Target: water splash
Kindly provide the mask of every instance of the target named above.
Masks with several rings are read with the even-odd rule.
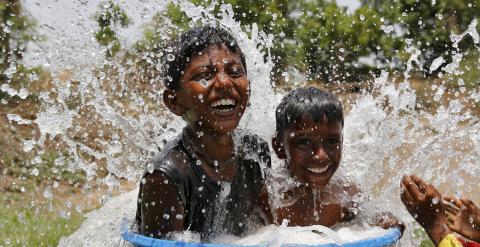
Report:
[[[98,57],[101,50],[90,38],[81,46],[76,46],[70,39],[60,38],[56,44],[63,50],[37,47],[32,55],[43,64],[55,64],[50,89],[38,95],[44,104],[34,120],[27,119],[15,114],[8,115],[8,120],[21,125],[35,122],[40,132],[39,138],[24,141],[24,151],[41,150],[50,142],[55,142],[66,150],[70,170],[81,170],[85,172],[89,181],[116,187],[120,178],[126,178],[136,183],[148,164],[149,158],[180,132],[185,123],[164,109],[161,102],[161,86],[158,80],[144,81],[142,77],[135,77],[142,72],[132,65],[151,56],[129,58],[125,61],[107,60]],[[414,173],[438,186],[446,193],[453,194],[461,190],[465,196],[478,200],[478,183],[480,148],[479,117],[466,105],[465,99],[478,105],[480,101],[480,90],[458,91],[459,95],[465,95],[464,99],[449,99],[448,88],[443,83],[435,87],[435,93],[432,99],[441,106],[430,112],[422,106],[419,93],[413,89],[411,74],[415,66],[421,66],[419,59],[421,52],[412,41],[407,41],[409,57],[401,83],[389,72],[383,71],[373,84],[373,90],[363,92],[346,115],[344,131],[344,155],[341,167],[336,176],[356,182],[371,201],[362,205],[362,210],[367,212],[390,211],[408,221],[412,221],[398,199],[399,190],[398,185],[402,175]],[[217,2],[204,8],[185,1],[175,2],[194,23],[219,25],[232,33],[245,53],[251,86],[251,103],[241,122],[241,127],[258,134],[269,142],[274,133],[274,108],[281,98],[282,93],[275,93],[269,79],[273,65],[268,54],[275,37],[266,34],[255,25],[248,27],[248,32],[235,20],[232,5],[221,4],[219,15],[212,14]],[[277,177],[268,185],[276,196],[296,183],[288,176],[283,163],[272,154],[273,166],[269,172]],[[466,31],[459,35],[451,34],[454,49],[466,37],[471,37],[474,43],[478,44],[477,20],[473,20]],[[441,69],[448,75],[462,75],[460,67],[464,55],[458,48],[451,58],[452,62]],[[22,99],[28,96],[26,89],[15,90],[5,83],[0,90],[12,96],[18,95]],[[95,242],[95,238],[84,229],[96,224],[91,218],[80,231],[85,231],[79,241]],[[431,63],[429,71],[433,72],[440,68],[447,60],[443,57],[439,57]],[[117,224],[119,215],[101,215],[104,225]],[[52,200],[54,187],[46,187],[42,194],[45,200]],[[102,232],[118,237],[118,229],[110,226]],[[41,175],[41,171],[37,167],[31,171],[34,176]],[[80,52],[86,60],[78,60],[78,55],[69,51]],[[82,30],[93,30],[92,26],[81,24]],[[280,198],[273,196],[274,206],[282,202]],[[121,211],[122,216],[133,217],[131,213]],[[32,165],[37,164],[38,156],[32,159]],[[107,175],[98,175],[103,168]],[[413,241],[406,236],[404,242]],[[81,22],[87,20],[84,13]],[[77,7],[76,13],[83,8]],[[137,194],[129,193],[132,198]],[[64,163],[60,158],[57,162]]]

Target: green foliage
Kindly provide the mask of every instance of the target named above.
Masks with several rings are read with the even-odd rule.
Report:
[[[380,16],[374,9],[363,7],[358,9],[353,15],[349,15],[344,8],[339,7],[334,3],[325,4],[320,1],[313,1],[304,3],[301,8],[302,14],[297,21],[297,36],[300,41],[301,53],[305,60],[306,69],[311,79],[321,79],[325,81],[340,80],[356,80],[360,76],[376,69],[368,65],[359,63],[358,59],[364,56],[366,57],[373,53],[377,55],[376,58],[384,60],[390,58],[394,55],[394,50],[401,48],[401,43],[392,37],[385,35],[381,29],[382,24]]]
[[[96,14],[96,21],[100,29],[95,33],[95,37],[97,41],[101,45],[107,48],[106,54],[107,58],[112,58],[121,49],[121,45],[114,29],[120,26],[124,28],[130,24],[130,20],[125,11],[121,9],[119,5],[115,4],[111,1],[100,3],[100,12]]]
[[[19,60],[14,63],[10,64],[7,70],[3,71],[4,72],[0,75],[4,78],[0,78],[0,86],[4,82],[8,82],[10,87],[18,91],[22,88],[27,88],[38,76],[42,71],[39,67],[35,67],[31,68],[24,66]],[[9,99],[12,97],[8,94],[0,90],[0,100],[5,99]]]
[[[13,63],[16,67],[20,64],[28,42],[31,41],[36,40],[37,36],[35,29],[35,22],[23,14],[20,1],[16,0],[8,0],[4,1],[0,1],[0,77],[0,85],[8,80],[5,72]]]
[[[71,185],[82,184],[86,182],[86,175],[84,171],[70,171],[68,168],[68,162],[71,162],[66,154],[62,154],[52,151],[48,151],[33,160],[38,163],[31,165],[26,164],[20,165],[7,155],[2,158],[4,163],[7,165],[7,174],[13,177],[28,179],[38,184],[39,184],[45,181],[64,181]]]
[[[480,86],[480,51],[475,49],[471,49],[463,53],[462,61],[461,61],[457,70],[461,73],[450,75],[446,79],[451,81],[453,85],[461,87],[465,86],[467,88],[474,88]]]
[[[415,228],[412,233],[413,234],[413,238],[416,239],[421,240],[420,245],[420,247],[435,247],[435,245],[433,242],[428,236],[426,232],[423,228],[419,227],[420,228]]]
[[[57,210],[51,211],[36,204],[33,198],[23,193],[2,192],[0,199],[2,202],[0,205],[0,245],[9,246],[56,246],[62,236],[67,236],[71,234],[80,226],[84,219],[82,215],[74,210],[69,210],[71,214],[67,217],[60,215]]]
[[[446,0],[426,1],[396,0],[393,5],[391,1],[379,0],[364,0],[363,2],[368,6],[377,10],[385,19],[388,24],[397,24],[400,29],[404,31],[403,39],[411,40],[411,44],[416,47],[422,52],[420,57],[425,73],[428,73],[428,68],[433,60],[442,55],[449,62],[451,62],[452,53],[457,51],[457,48],[453,47],[450,36],[452,32],[458,34],[466,30],[472,20],[479,17],[480,9],[480,0]],[[459,50],[464,51],[474,49],[472,39],[466,38],[459,43]]]
[[[136,44],[136,49],[139,51],[143,51],[145,52],[152,51],[158,52],[165,44],[169,40],[176,38],[179,34],[189,29],[189,23],[191,20],[180,9],[180,8],[171,2],[167,6],[166,12],[161,13],[157,13],[153,18],[149,26],[146,27],[144,31],[144,38]],[[165,36],[165,33],[169,34],[169,36]]]
[[[320,0],[295,2],[283,0],[255,1],[224,0],[224,4],[231,4],[234,11],[234,18],[242,23],[247,32],[253,23],[268,34],[273,34],[275,38],[271,53],[275,66],[273,71],[274,78],[278,78],[280,74],[290,66],[307,72],[310,79],[321,79],[327,81],[340,79],[345,80],[357,79],[363,74],[368,74],[373,68],[367,65],[358,63],[358,58],[362,56],[369,56],[372,52],[384,61],[394,56],[396,51],[401,50],[401,42],[389,35],[383,35],[380,16],[375,10],[365,7],[360,9],[353,15],[348,14],[344,8],[339,7],[333,2]],[[137,49],[144,51],[149,51],[162,53],[161,47],[167,39],[176,37],[180,33],[195,25],[174,3],[170,3],[165,12],[156,15],[151,25],[144,33],[144,39],[138,43]],[[196,0],[194,4],[205,6],[209,5],[211,1],[202,1]],[[218,8],[214,8],[213,13],[218,14]],[[364,16],[368,18],[361,20],[359,16]],[[165,33],[169,33],[169,37],[165,37]]]

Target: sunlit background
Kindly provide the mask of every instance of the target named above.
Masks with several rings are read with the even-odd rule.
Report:
[[[409,224],[400,246],[415,246],[428,239],[403,207],[399,199],[399,183],[402,175],[414,173],[439,187],[442,193],[471,198],[480,206],[480,55],[479,24],[480,0],[385,1],[381,0],[243,1],[237,0],[213,1],[172,1],[6,0],[0,0],[0,185],[0,246],[56,246],[62,237],[61,245],[116,246],[120,243],[121,224],[133,219],[139,177],[148,166],[148,160],[181,130],[183,122],[164,109],[161,98],[163,88],[161,71],[162,61],[169,51],[163,45],[183,31],[197,25],[219,25],[234,34],[246,56],[252,87],[251,106],[242,120],[241,127],[254,131],[268,141],[273,134],[274,108],[285,91],[301,86],[314,86],[333,91],[342,101],[346,110],[344,158],[338,175],[358,183],[369,200],[362,205],[367,210],[389,210]],[[274,158],[273,173],[282,169],[282,163]]]

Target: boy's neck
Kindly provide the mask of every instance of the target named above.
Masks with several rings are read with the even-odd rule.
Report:
[[[234,157],[234,145],[232,136],[230,132],[222,133],[213,133],[209,131],[199,130],[191,126],[188,126],[189,130],[191,134],[191,139],[195,146],[195,150],[201,154],[207,161],[220,161],[218,162],[229,160]]]

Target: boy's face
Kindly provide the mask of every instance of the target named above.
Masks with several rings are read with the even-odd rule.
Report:
[[[322,122],[315,122],[309,117],[304,116],[293,124],[289,129],[285,131],[283,141],[284,147],[284,153],[287,159],[287,165],[290,173],[302,182],[306,183],[315,188],[321,188],[327,184],[339,166],[342,154],[342,124],[338,121],[333,121],[329,123],[325,117]]]
[[[184,118],[189,124],[208,131],[212,131],[216,133],[225,133],[234,130],[237,126],[246,108],[249,96],[249,83],[243,66],[240,57],[237,53],[232,53],[226,46],[211,45],[197,55],[193,55],[180,78],[180,89],[175,93],[178,99],[178,103],[185,109]]]

